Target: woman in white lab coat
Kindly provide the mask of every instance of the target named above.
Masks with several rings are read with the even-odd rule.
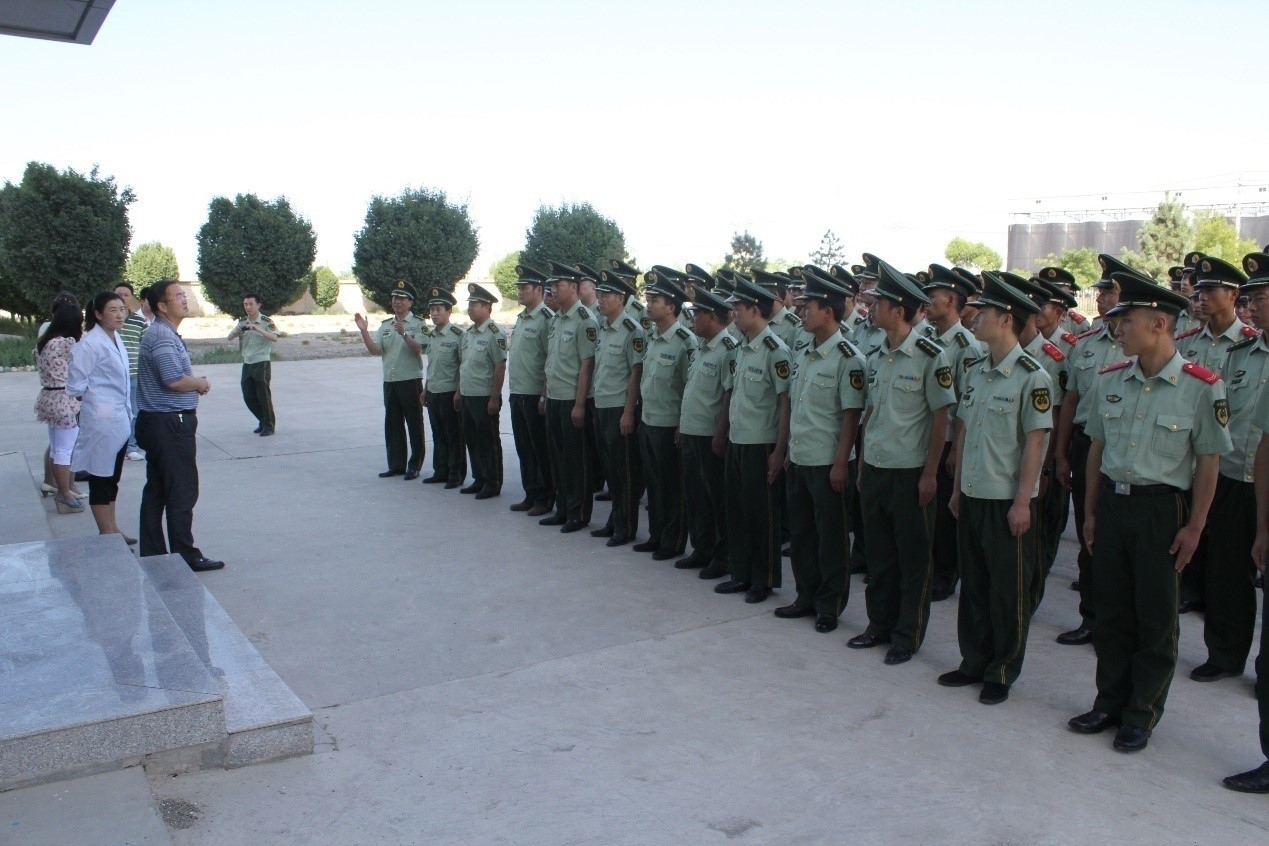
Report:
[[[129,375],[128,353],[117,332],[128,315],[127,306],[114,291],[98,294],[86,312],[84,337],[73,349],[66,389],[70,394],[81,398],[79,421],[80,428],[71,462],[73,471],[86,471],[89,475],[89,503],[100,534],[121,533],[115,521],[115,506],[126,446],[130,434]],[[125,540],[130,544],[136,541],[125,536]]]

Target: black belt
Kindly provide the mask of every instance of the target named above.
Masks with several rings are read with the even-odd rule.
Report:
[[[197,409],[186,409],[188,410],[166,411],[161,411],[139,410],[138,414],[169,415],[195,415]]]
[[[1119,495],[1134,496],[1155,496],[1169,494],[1179,494],[1183,491],[1175,486],[1163,484],[1141,485],[1134,485],[1115,482],[1104,476],[1104,488],[1108,491]]]
[[[41,390],[46,391],[64,391],[66,387],[62,386],[57,386],[55,387],[42,387]]]

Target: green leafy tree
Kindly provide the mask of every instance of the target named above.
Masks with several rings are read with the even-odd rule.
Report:
[[[363,227],[355,237],[353,272],[367,298],[386,309],[390,309],[390,292],[398,281],[410,282],[419,294],[414,311],[426,314],[425,290],[436,287],[453,292],[456,282],[467,275],[479,251],[479,240],[466,205],[451,203],[443,191],[422,188],[406,190],[394,197],[375,196],[370,202]]]
[[[216,197],[210,202],[208,219],[197,234],[199,279],[207,296],[221,311],[231,314],[240,313],[243,294],[251,292],[259,293],[264,311],[271,312],[293,302],[302,295],[307,284],[306,276],[315,258],[316,239],[309,222],[294,212],[284,196],[267,202],[252,194],[240,194],[232,201],[224,197]]]
[[[1063,250],[1060,254],[1051,254],[1041,259],[1036,260],[1037,268],[1051,266],[1060,267],[1069,271],[1075,276],[1077,284],[1083,289],[1101,277],[1100,265],[1097,260],[1097,250],[1091,247],[1084,248]]]
[[[567,263],[584,263],[598,270],[607,267],[611,258],[626,258],[625,235],[613,220],[602,215],[588,203],[562,204],[558,207],[543,206],[538,209],[526,234],[526,242],[521,254],[523,262],[544,270],[549,259]]]
[[[1222,214],[1213,210],[1200,210],[1194,213],[1194,249],[1202,252],[1207,255],[1222,259],[1236,266],[1240,266],[1242,258],[1250,252],[1260,252],[1260,247],[1255,240],[1240,238],[1233,224]]]
[[[813,264],[826,269],[835,264],[846,264],[845,246],[839,237],[830,228],[823,236],[818,247],[810,253],[809,261]]]
[[[52,298],[59,291],[68,290],[84,302],[121,280],[131,237],[127,208],[136,199],[130,188],[118,189],[112,177],[100,177],[96,168],[85,175],[70,169],[60,172],[50,164],[29,162],[19,185],[7,181],[0,190],[0,308],[25,317],[45,316]]]
[[[1144,222],[1138,233],[1139,251],[1123,251],[1119,257],[1131,267],[1156,280],[1162,278],[1170,267],[1181,263],[1194,237],[1194,230],[1186,214],[1186,208],[1182,202],[1166,193],[1150,220]]]
[[[328,309],[337,302],[339,291],[339,277],[332,269],[326,266],[319,266],[310,271],[306,276],[307,287],[318,307]]]
[[[945,258],[954,265],[976,271],[986,270],[997,271],[1002,267],[1001,255],[982,242],[972,242],[958,236],[950,240],[945,249]]]
[[[489,272],[497,287],[504,302],[515,302],[517,295],[517,278],[516,267],[520,262],[521,253],[517,251],[505,255],[491,266]]]
[[[179,280],[180,276],[178,263],[174,250],[158,241],[144,243],[137,247],[129,258],[124,273],[124,278],[138,289],[163,280]]]
[[[731,241],[730,250],[725,256],[722,267],[750,275],[756,269],[767,270],[767,263],[764,257],[763,244],[747,231],[735,233]]]

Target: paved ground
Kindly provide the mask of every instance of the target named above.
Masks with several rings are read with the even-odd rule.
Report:
[[[233,771],[213,771],[150,782],[156,805],[137,810],[137,836],[113,842],[149,842],[161,800],[172,843],[524,843],[538,844],[825,843],[1256,843],[1269,839],[1269,801],[1223,790],[1219,778],[1260,763],[1250,677],[1199,686],[1184,675],[1204,659],[1198,619],[1183,617],[1180,667],[1164,719],[1146,752],[1130,757],[1110,750],[1110,736],[1074,736],[1063,725],[1093,701],[1092,648],[1056,646],[1053,637],[1076,621],[1071,543],[1065,545],[1032,630],[1026,667],[1007,704],[988,708],[971,689],[940,689],[934,677],[957,664],[954,603],[935,605],[928,642],[912,663],[886,668],[880,652],[847,651],[844,640],[863,628],[863,585],[858,581],[838,632],[816,635],[808,620],[777,621],[771,601],[756,607],[711,592],[706,582],[626,549],[613,552],[587,536],[562,536],[506,509],[521,493],[505,414],[508,489],[501,499],[477,503],[452,491],[374,476],[384,465],[377,361],[359,358],[282,363],[274,370],[279,434],[260,440],[238,394],[236,366],[206,367],[214,388],[200,409],[202,491],[195,532],[206,553],[228,560],[226,570],[203,577],[215,596],[317,717],[319,750],[312,756]],[[0,374],[0,449],[24,450],[35,475],[45,436],[30,414],[36,374]],[[69,813],[117,819],[111,789],[135,808],[135,782],[102,778]],[[56,789],[0,795],[0,823],[22,805],[32,820],[67,817]],[[128,463],[121,498],[124,528],[132,533],[144,465]],[[48,828],[0,829],[0,843],[68,842]],[[57,535],[92,532],[90,517],[49,515]]]

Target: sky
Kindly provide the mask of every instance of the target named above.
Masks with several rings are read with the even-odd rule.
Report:
[[[0,36],[0,180],[19,181],[28,160],[86,171],[94,166],[134,190],[133,245],[156,240],[175,248],[184,279],[196,276],[196,236],[214,196],[285,196],[317,231],[319,263],[345,272],[370,198],[420,187],[439,189],[469,208],[482,244],[472,277],[522,244],[536,208],[587,201],[624,229],[628,251],[641,265],[719,262],[734,232],[751,230],[771,257],[805,260],[828,228],[839,234],[853,259],[866,250],[910,270],[941,259],[947,241],[957,234],[1005,250],[1010,213],[1073,195],[1161,197],[1164,190],[1249,179],[1269,183],[1269,111],[1257,105],[1264,95],[1259,5],[1248,2],[848,2],[721,0],[558,2],[249,0],[118,0],[91,47]]]

